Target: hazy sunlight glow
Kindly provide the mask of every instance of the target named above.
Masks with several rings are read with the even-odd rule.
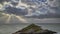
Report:
[[[11,18],[11,15],[9,15],[7,20],[6,23],[11,23],[9,22]]]
[[[11,14],[11,15],[3,13],[2,14],[8,17],[6,23],[11,23],[8,21],[10,21],[12,16],[14,16],[20,21],[24,23],[28,23],[25,19],[20,16],[15,15]]]
[[[24,23],[29,23],[27,21],[20,16],[16,16],[16,18],[17,18]]]
[[[0,3],[0,10],[3,6],[2,3],[1,5]]]

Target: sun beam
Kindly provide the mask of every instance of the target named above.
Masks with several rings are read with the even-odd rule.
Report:
[[[1,5],[0,3],[0,10],[3,6],[2,3]]]
[[[29,23],[23,18],[21,17],[23,16],[18,16],[13,14],[9,14],[3,13],[1,14],[7,17],[6,22],[8,24],[9,24],[12,16],[16,17],[17,19],[23,23]]]
[[[1,14],[7,17],[6,23],[9,23],[11,16],[11,15],[4,13]]]
[[[20,16],[16,16],[16,18],[17,18],[24,23],[29,23],[27,21]]]
[[[2,19],[8,17],[4,15],[0,17],[0,19]]]
[[[7,20],[6,23],[11,23],[9,22],[11,18],[11,15],[9,15]]]

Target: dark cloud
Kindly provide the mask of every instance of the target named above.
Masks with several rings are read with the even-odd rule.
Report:
[[[23,9],[14,7],[8,6],[10,7],[6,7],[5,12],[6,10],[8,14],[12,14],[19,15],[23,15],[27,14],[27,13],[26,9]]]
[[[11,0],[0,0],[0,3],[3,3],[4,1],[8,1],[7,2]]]
[[[60,16],[60,0],[57,1],[57,2],[54,3],[58,3],[56,5],[59,5],[59,6],[56,7],[49,6],[49,9],[43,9],[41,6],[40,8],[36,9],[36,8],[33,8],[36,9],[36,10],[34,10],[32,9],[33,11],[36,11],[36,10],[40,9],[40,11],[44,13],[45,12],[45,10],[48,11],[51,9],[52,11],[49,12],[56,12],[55,17],[57,15]],[[16,14],[19,14],[19,12],[22,14],[21,12],[22,10],[18,8],[14,8],[14,7],[7,7],[7,8],[6,10],[9,13],[15,14],[16,13]],[[21,0],[23,4],[24,3],[32,6],[32,5],[36,5],[36,3],[33,2],[28,2],[28,0]],[[18,3],[17,1],[15,2],[15,1],[11,1],[11,4],[13,5],[16,6]],[[52,13],[47,12],[47,14],[49,14],[47,15],[48,16],[48,15],[51,15],[51,17],[53,16]],[[8,1],[7,2],[11,0],[3,0],[2,1],[0,0],[0,2]],[[37,4],[37,8],[39,4]],[[53,0],[51,0],[52,2]],[[54,6],[53,4],[52,4]],[[40,8],[42,8],[40,9]],[[19,0],[18,0],[19,1]],[[30,0],[29,0],[30,1]],[[44,7],[44,6],[43,6]],[[42,9],[42,10],[41,9]],[[24,11],[23,11],[24,12]],[[46,15],[45,16],[46,16]],[[50,17],[50,16],[49,17]]]

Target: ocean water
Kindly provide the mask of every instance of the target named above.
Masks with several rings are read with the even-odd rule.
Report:
[[[29,25],[30,24],[24,23],[26,24],[22,23],[24,24],[19,23],[21,24],[0,24],[0,34],[11,34],[19,30],[20,30],[25,27]],[[56,31],[58,33],[56,34],[60,34],[60,24],[55,24],[57,23],[53,24],[55,23],[49,24],[41,24],[39,23],[35,25],[41,26],[43,29],[53,30],[51,31]]]

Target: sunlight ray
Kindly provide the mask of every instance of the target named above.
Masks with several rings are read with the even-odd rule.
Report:
[[[9,23],[11,16],[11,15],[4,13],[1,14],[5,16],[6,16],[7,20],[6,18],[6,23]]]
[[[7,20],[6,23],[11,23],[9,22],[11,18],[11,15],[9,15]]]
[[[3,15],[5,16],[0,17],[0,19],[7,18],[7,16]]]
[[[6,19],[7,17],[6,22],[7,24],[10,23],[11,17],[14,16],[15,17],[20,21],[24,23],[28,23],[24,18],[23,20],[22,16],[18,16],[13,14],[9,15],[11,14],[2,13],[3,16],[4,14],[3,19],[5,15]]]
[[[9,14],[3,13],[2,14],[2,15],[7,16],[9,16]]]
[[[0,18],[5,17],[7,16],[4,15],[2,16],[0,16]]]
[[[0,4],[0,7],[2,7],[2,4]]]
[[[16,18],[17,18],[24,23],[29,23],[27,21],[20,16],[16,16]]]
[[[8,14],[2,13],[3,16],[0,17],[2,20],[2,18],[6,18]]]
[[[5,15],[5,13],[2,13],[2,15]]]

